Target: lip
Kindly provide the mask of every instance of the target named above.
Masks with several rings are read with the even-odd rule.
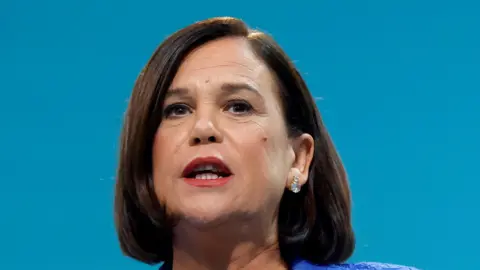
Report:
[[[219,158],[211,156],[213,157],[202,157],[196,158],[187,164],[183,171],[182,176],[185,182],[190,185],[198,187],[211,187],[222,186],[226,184],[231,180],[233,175],[227,165]],[[197,167],[204,164],[212,164],[218,167],[222,171],[231,175],[224,177],[212,180],[205,180],[193,178],[186,177]]]
[[[191,186],[203,188],[207,188],[220,187],[225,185],[230,182],[233,176],[234,175],[230,175],[230,176],[220,178],[213,180],[206,180],[191,178],[183,178],[185,183],[186,183]]]

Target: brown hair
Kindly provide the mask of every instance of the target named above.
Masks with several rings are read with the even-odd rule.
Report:
[[[314,138],[315,144],[314,155],[309,174],[309,180],[298,195],[286,191],[281,199],[278,222],[280,251],[283,258],[288,264],[298,257],[319,264],[336,263],[343,262],[351,256],[354,248],[354,236],[351,224],[351,206],[350,193],[345,170],[321,118],[315,103],[303,79],[288,57],[271,37],[261,32],[249,29],[243,21],[228,17],[221,17],[198,22],[178,31],[166,39],[157,49],[137,79],[126,113],[121,138],[120,153],[115,198],[115,220],[121,248],[125,254],[145,263],[152,264],[172,260],[172,224],[163,207],[159,202],[154,192],[151,176],[152,170],[152,148],[154,136],[162,118],[161,106],[167,90],[184,58],[194,49],[210,41],[225,37],[243,37],[249,41],[253,51],[268,65],[279,81],[285,118],[291,137],[307,132]]]

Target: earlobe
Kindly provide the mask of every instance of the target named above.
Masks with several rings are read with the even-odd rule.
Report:
[[[292,166],[289,174],[288,179],[286,186],[289,190],[295,193],[298,193],[303,185],[307,182],[309,175],[309,171],[311,163],[313,158],[314,152],[314,142],[313,137],[309,134],[305,133],[300,136],[296,137],[292,142],[293,158]]]

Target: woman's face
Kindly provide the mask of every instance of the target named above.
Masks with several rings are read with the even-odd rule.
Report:
[[[279,96],[279,90],[275,78],[264,63],[257,58],[251,50],[247,40],[240,38],[226,38],[210,42],[195,50],[184,60],[177,73],[166,96],[163,106],[163,119],[156,133],[153,148],[153,176],[156,195],[162,204],[166,205],[169,212],[179,216],[180,220],[199,225],[206,225],[233,218],[249,218],[259,215],[272,219],[284,191],[295,171],[295,165],[301,164],[300,173],[304,168],[305,158],[299,163],[294,144],[288,137]]]

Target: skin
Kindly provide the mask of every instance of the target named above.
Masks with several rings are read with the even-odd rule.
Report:
[[[283,194],[295,175],[302,186],[307,181],[308,171],[313,155],[313,139],[308,133],[295,138],[288,138],[276,80],[269,69],[252,51],[246,38],[226,38],[210,42],[196,49],[184,60],[173,81],[163,105],[164,117],[156,133],[153,148],[153,176],[156,195],[162,204],[166,205],[169,212],[179,217],[178,225],[174,229],[174,269],[286,269],[278,251],[276,222],[279,203]],[[229,168],[234,176],[225,186],[210,188],[201,188],[188,185],[182,178],[182,173],[186,165],[196,157],[218,156]]]

